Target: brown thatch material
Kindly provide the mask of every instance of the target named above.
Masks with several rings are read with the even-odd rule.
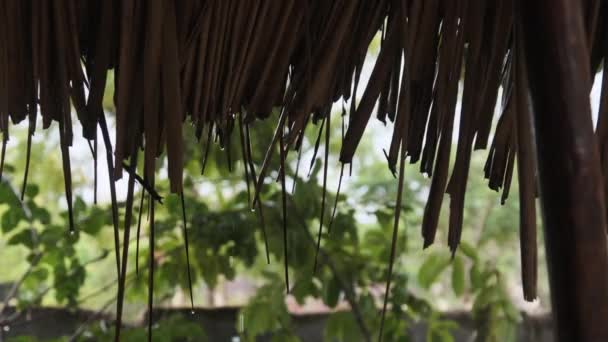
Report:
[[[394,122],[392,139],[387,155],[389,168],[395,173],[400,161],[399,188],[406,155],[412,163],[420,161],[420,170],[433,178],[422,227],[425,248],[434,242],[444,192],[450,197],[449,246],[454,254],[461,236],[465,195],[472,149],[490,149],[484,174],[493,190],[503,189],[503,201],[507,199],[517,159],[521,209],[522,273],[525,299],[536,298],[536,230],[535,221],[536,169],[529,108],[527,79],[516,12],[512,1],[368,0],[354,1],[170,0],[156,1],[0,0],[0,129],[3,134],[2,161],[11,125],[28,118],[32,138],[39,113],[45,129],[55,121],[59,123],[67,198],[71,210],[71,191],[69,147],[72,143],[71,106],[75,108],[86,139],[95,141],[98,124],[108,151],[112,150],[102,107],[107,70],[115,70],[116,138],[113,155],[107,157],[114,180],[121,178],[125,159],[130,176],[124,239],[128,239],[136,171],[127,165],[135,165],[141,148],[144,160],[143,179],[139,180],[156,199],[160,199],[153,189],[157,156],[166,150],[171,192],[182,192],[184,121],[194,126],[197,138],[209,141],[216,135],[221,146],[234,143],[233,129],[238,126],[245,165],[250,165],[248,126],[254,121],[266,119],[274,107],[281,107],[278,127],[258,176],[252,166],[245,169],[255,186],[255,202],[277,145],[282,164],[291,149],[297,150],[311,121],[329,127],[332,104],[340,99],[352,99],[340,159],[344,163],[351,163],[375,107],[378,120]],[[606,4],[595,0],[586,0],[585,5],[592,70],[596,71],[608,48],[604,27]],[[608,82],[603,82],[597,134],[606,178],[608,154]],[[378,31],[383,32],[380,51],[365,91],[358,97],[357,90],[368,46]],[[127,249],[126,243],[121,267],[117,250],[117,267],[121,275],[120,299],[124,290]],[[494,111],[500,86],[503,90],[498,124],[493,132]],[[450,174],[450,160],[455,124],[458,128],[455,163]],[[112,181],[115,239],[118,246],[118,221],[114,186]],[[459,122],[455,122],[457,98],[461,79],[463,96]]]

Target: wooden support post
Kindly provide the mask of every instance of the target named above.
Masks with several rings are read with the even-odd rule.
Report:
[[[534,113],[546,247],[554,323],[558,341],[608,341],[608,262],[605,211],[602,191],[603,187],[597,148],[593,132],[589,98],[590,82],[589,54],[584,29],[581,2],[569,0],[519,0],[518,15],[524,34],[529,81]]]

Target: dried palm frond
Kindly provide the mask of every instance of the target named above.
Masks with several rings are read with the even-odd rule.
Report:
[[[71,120],[71,108],[75,110],[86,140],[96,140],[99,126],[108,153],[117,267],[120,276],[118,326],[120,319],[129,244],[119,254],[118,213],[114,183],[127,170],[129,178],[124,240],[128,240],[132,215],[134,183],[138,181],[152,198],[152,218],[155,201],[161,200],[154,188],[156,158],[166,151],[171,192],[182,194],[184,121],[194,126],[197,139],[205,139],[206,156],[215,132],[222,147],[240,141],[248,190],[252,182],[252,205],[261,208],[258,197],[272,157],[280,154],[282,192],[285,197],[285,160],[290,150],[299,150],[305,130],[313,123],[329,132],[332,103],[351,100],[340,156],[342,164],[351,164],[375,107],[377,119],[394,121],[391,143],[386,155],[391,172],[396,173],[397,161],[421,162],[420,170],[433,178],[421,228],[425,248],[434,242],[444,192],[450,197],[448,245],[454,254],[461,238],[466,189],[472,150],[489,148],[485,172],[491,189],[503,189],[503,201],[508,197],[514,166],[517,160],[521,205],[521,232],[524,298],[531,300],[536,296],[536,246],[535,223],[536,169],[529,110],[527,79],[513,1],[365,0],[305,1],[171,0],[153,1],[1,0],[0,5],[0,130],[3,134],[2,161],[9,136],[9,125],[28,119],[30,140],[40,115],[44,129],[58,122],[68,205],[71,211],[70,148],[75,124]],[[592,70],[596,70],[608,52],[605,2],[588,0],[585,9]],[[266,119],[277,106],[282,112],[261,169],[255,171],[252,161],[249,126],[253,121]],[[102,105],[107,74],[112,68],[115,72],[116,144],[112,147]],[[597,132],[604,174],[607,181],[608,103],[608,83],[604,74]],[[382,32],[381,46],[368,83],[360,97],[357,92],[367,50],[378,31]],[[325,138],[323,201],[319,237],[327,217],[324,212],[329,135]],[[502,88],[502,102],[497,125],[493,128],[498,91]],[[136,170],[138,151],[143,150],[143,170]],[[455,145],[456,159],[450,174],[451,145]],[[458,89],[462,89],[462,109],[457,112]],[[240,139],[232,139],[232,130],[238,125]],[[399,190],[403,182],[403,166],[399,167]],[[130,159],[130,167],[122,167],[125,160]]]

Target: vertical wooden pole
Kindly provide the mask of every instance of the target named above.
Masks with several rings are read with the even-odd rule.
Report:
[[[545,238],[554,323],[558,341],[608,341],[608,261],[604,202],[602,192],[603,186],[597,148],[593,133],[589,96],[590,84],[590,67],[582,14],[581,2],[570,0],[519,0],[518,16],[523,29],[530,88],[534,112]]]

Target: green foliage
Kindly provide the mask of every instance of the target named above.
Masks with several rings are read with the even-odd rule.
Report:
[[[443,319],[435,312],[430,315],[428,322],[428,327],[426,337],[426,341],[433,342],[453,342],[454,340],[451,331],[459,328],[455,322]]]
[[[268,282],[258,290],[255,296],[249,300],[249,304],[240,311],[237,323],[237,330],[245,341],[256,341],[257,337],[269,333],[273,335],[273,341],[291,341],[295,342],[300,340],[293,333],[291,326],[291,322],[284,299],[282,295],[286,290],[282,281],[276,274],[270,273],[265,273]]]
[[[418,278],[419,284],[423,287],[428,289],[438,278],[441,273],[450,265],[450,259],[447,253],[432,253],[427,257],[425,261],[420,268],[418,274]]]
[[[520,320],[520,312],[515,308],[507,294],[501,273],[490,267],[482,271],[477,282],[478,286],[474,289],[475,299],[473,306],[473,314],[478,326],[478,332],[477,341],[486,341],[490,342],[495,341],[516,341],[516,336],[515,331],[516,325]]]
[[[352,312],[344,311],[332,313],[327,322],[324,333],[324,337],[326,341],[364,341],[354,316]]]
[[[465,277],[464,264],[462,259],[460,256],[456,256],[453,261],[452,270],[452,287],[454,292],[457,296],[461,296],[464,291],[465,281]]]
[[[451,281],[454,294],[461,297],[467,289],[474,299],[472,312],[477,325],[478,331],[476,341],[482,342],[503,341],[515,341],[515,331],[516,325],[520,320],[520,314],[511,301],[505,288],[504,278],[501,272],[493,263],[481,259],[477,252],[465,241],[451,262],[449,256],[439,252],[429,254],[418,273],[418,281],[421,286],[428,288],[439,279],[441,274],[451,266]],[[434,312],[429,319],[429,329],[427,333],[427,341],[452,341],[453,339],[446,331],[454,328],[453,323],[441,323],[433,325],[433,319],[437,318]],[[469,267],[468,286],[466,279],[466,263]]]
[[[306,177],[309,162],[303,159],[299,176],[295,177],[294,162],[287,165],[287,259],[291,284],[290,293],[300,305],[313,298],[333,309],[323,333],[325,341],[361,341],[379,335],[381,308],[387,276],[395,209],[396,181],[387,171],[385,162],[363,158],[355,164],[357,176],[344,182],[335,217],[329,230],[329,222],[336,194],[331,190],[327,194],[317,271],[313,274],[318,230],[320,225],[322,158],[318,158],[310,176]],[[434,308],[437,297],[454,304],[471,297],[480,341],[508,341],[520,316],[506,293],[506,271],[513,266],[486,252],[497,242],[510,251],[516,238],[516,205],[510,201],[498,215],[491,211],[496,200],[480,180],[471,179],[466,203],[463,241],[453,259],[445,247],[433,247],[422,253],[418,236],[427,182],[412,169],[408,173],[397,243],[397,253],[383,336],[384,341],[409,341],[408,330],[413,323],[427,322],[427,341],[451,342],[455,323],[445,319]],[[192,139],[185,139],[185,152],[191,157],[185,166],[184,188],[191,268],[194,286],[204,283],[210,289],[242,273],[261,282],[256,294],[240,312],[237,329],[246,342],[271,333],[273,341],[297,341],[285,300],[282,195],[276,172],[270,172],[261,193],[262,211],[250,209],[253,188],[247,189],[242,176],[243,166],[239,160],[230,167],[225,152],[212,146],[204,177],[199,176],[204,148]],[[61,181],[27,185],[23,204],[8,179],[0,184],[0,226],[7,248],[23,251],[27,273],[16,297],[19,308],[48,304],[82,306],[82,289],[92,282],[97,285],[87,291],[95,293],[100,281],[115,281],[112,222],[108,204],[90,205],[76,195],[74,200],[75,235],[69,235],[67,211],[59,204]],[[135,222],[132,227],[128,271],[127,302],[142,312],[147,295],[148,265],[151,257],[155,268],[154,301],[165,305],[179,289],[188,290],[181,203],[180,197],[169,194],[167,181],[160,179],[157,184],[158,191],[165,196],[163,205],[156,204],[154,255],[148,248],[149,224],[146,219],[147,203],[141,209],[137,200],[135,204],[134,217],[143,209],[139,250],[139,260],[135,260]],[[200,328],[181,316],[158,322],[153,335],[156,340],[205,340]],[[262,161],[272,131],[265,125],[252,124],[253,161]],[[82,336],[82,341],[111,339],[112,332],[92,324]],[[124,341],[146,339],[145,328],[125,330]],[[272,265],[266,265],[261,219],[263,213]],[[311,150],[317,130],[309,130],[312,137],[304,140],[304,151]],[[442,243],[447,224],[441,220],[438,232],[438,244]],[[239,144],[234,143],[230,151],[233,159],[241,153]],[[124,203],[119,203],[121,209],[120,235],[122,240]],[[114,287],[102,293],[107,297],[115,292]],[[278,170],[276,157],[269,170]],[[296,193],[291,193],[290,182],[295,182]],[[139,264],[139,275],[135,276],[134,265]],[[474,166],[481,168],[483,164],[474,160]],[[191,127],[186,129],[186,134],[193,134]],[[434,284],[450,284],[443,287]]]
[[[75,251],[75,245],[79,240],[79,232],[75,234],[68,234],[68,220],[66,211],[62,211],[52,218],[48,210],[37,204],[37,198],[40,193],[38,186],[33,184],[28,185],[25,190],[25,197],[23,203],[19,198],[16,192],[9,182],[4,181],[0,185],[0,203],[3,207],[1,223],[2,232],[6,236],[8,245],[22,248],[27,251],[26,259],[29,269],[23,279],[23,284],[17,294],[18,307],[23,308],[33,305],[39,305],[47,293],[52,292],[57,303],[64,303],[69,306],[76,306],[80,289],[86,279],[86,271]],[[103,218],[107,213],[100,208],[90,208],[77,196],[74,206],[74,213],[76,225],[85,227],[84,231],[95,235],[103,225]]]
[[[204,342],[208,341],[204,332],[200,325],[195,322],[189,320],[182,315],[176,314],[157,322],[153,327],[152,334],[152,341],[172,341],[195,342]],[[114,341],[114,333],[113,329],[102,329],[99,325],[92,329],[85,331],[77,341],[81,342],[96,341]],[[125,328],[121,335],[121,341],[130,342],[146,341],[148,335],[147,326],[140,328]]]
[[[34,337],[30,336],[19,336],[11,338],[10,338],[6,341],[9,342],[36,342],[39,340]]]
[[[209,341],[199,324],[188,320],[183,315],[175,314],[158,322],[153,328],[152,341],[157,342],[173,341],[188,342],[204,342]],[[114,341],[114,329],[108,329],[106,325],[99,324],[90,326],[84,332],[74,339],[66,337],[44,341],[49,342],[66,342],[70,341],[85,342],[106,342]],[[148,335],[147,328],[125,328],[121,334],[121,341],[128,342],[133,342],[146,341]],[[9,338],[6,342],[39,342],[43,341],[32,336],[17,336],[19,337]]]

